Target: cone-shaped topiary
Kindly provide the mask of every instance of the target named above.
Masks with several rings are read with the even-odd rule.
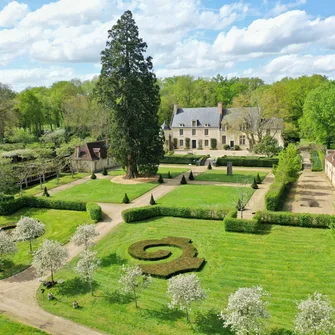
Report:
[[[155,200],[153,196],[153,194],[151,194],[150,203],[150,205],[155,205],[156,204]]]
[[[93,180],[97,178],[94,172],[93,171],[90,178]]]
[[[236,208],[238,211],[242,211],[244,210],[246,205],[244,204],[243,203],[241,199],[238,199],[237,203]]]
[[[50,194],[48,192],[47,187],[44,187],[44,190],[42,196],[49,197],[50,197]]]
[[[260,177],[259,173],[257,173],[256,179],[256,183],[259,184],[263,183],[262,182],[261,178]]]
[[[187,184],[187,182],[185,176],[183,175],[181,180],[180,183],[181,184]]]
[[[102,175],[106,176],[107,174],[108,176],[108,172],[105,166],[102,171]]]
[[[172,179],[172,176],[169,170],[167,175],[168,179]]]
[[[207,169],[211,170],[212,168],[211,162],[210,161],[207,167]]]
[[[253,182],[251,186],[253,189],[258,189],[258,186],[255,178],[254,177]]]
[[[164,183],[164,181],[162,176],[160,173],[158,180],[158,181],[160,184]]]
[[[126,192],[125,194],[122,202],[125,204],[128,204],[130,201]]]
[[[192,171],[191,171],[189,175],[189,180],[194,180],[195,179]]]

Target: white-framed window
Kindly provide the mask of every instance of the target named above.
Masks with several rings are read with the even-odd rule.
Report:
[[[240,131],[245,131],[247,128],[246,124],[244,123],[240,125]]]
[[[192,136],[196,136],[196,129],[192,129]]]
[[[206,140],[204,141],[205,145],[204,143],[205,147],[207,147],[209,146],[209,140]]]
[[[184,141],[182,139],[179,141],[180,147],[182,147],[184,146]]]
[[[241,145],[245,145],[246,143],[246,136],[245,135],[241,135],[239,138],[239,144]]]
[[[227,137],[228,136],[224,135],[222,137],[222,144],[225,144],[223,145],[227,144]]]
[[[204,135],[207,136],[208,136],[209,132],[209,130],[208,129],[204,129]]]
[[[182,136],[183,136],[183,129],[179,129],[179,135]]]
[[[197,121],[196,120],[192,120],[192,127],[196,127],[197,125]]]

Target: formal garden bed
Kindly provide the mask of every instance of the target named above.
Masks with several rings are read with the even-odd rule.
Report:
[[[19,323],[4,315],[0,314],[0,334],[9,335],[46,335],[48,334],[38,329]]]
[[[39,292],[38,299],[41,306],[50,312],[111,334],[130,334],[134,333],[149,334],[191,334],[195,332],[203,334],[223,333],[222,323],[218,318],[219,313],[227,303],[228,295],[242,287],[261,286],[271,295],[267,299],[270,303],[268,308],[271,318],[268,322],[270,329],[281,328],[286,333],[292,330],[296,309],[296,302],[305,298],[308,294],[317,291],[328,295],[334,305],[335,301],[335,289],[333,260],[335,256],[335,247],[331,230],[281,226],[273,225],[268,233],[258,235],[227,232],[223,229],[223,221],[197,220],[163,217],[131,224],[121,224],[109,235],[99,242],[95,248],[102,261],[100,267],[95,275],[95,297],[91,296],[87,283],[81,281],[73,270],[76,260],[71,261],[67,266],[57,273],[55,277],[65,279],[64,283],[49,290],[57,297],[52,303]],[[139,295],[138,302],[141,309],[137,310],[131,298],[120,291],[120,280],[122,265],[142,264],[149,262],[137,260],[129,255],[128,248],[136,242],[153,239],[158,240],[171,236],[176,236],[177,231],[179,237],[191,239],[198,252],[198,258],[206,258],[206,264],[198,274],[204,289],[209,289],[207,299],[200,304],[192,305],[192,326],[186,323],[182,312],[168,309],[169,300],[166,294],[167,283],[165,279],[153,278],[152,284]],[[80,310],[73,310],[72,305],[73,300],[79,301]],[[179,250],[173,259],[178,258],[182,252],[177,248],[164,247],[171,251]],[[171,258],[156,261],[153,263],[167,263]]]
[[[60,210],[40,208],[23,208],[11,215],[4,216],[0,216],[0,228],[5,227],[15,222],[19,221],[22,216],[32,217],[45,224],[45,233],[39,238],[33,241],[33,249],[36,251],[44,239],[49,239],[56,240],[63,244],[67,243],[78,226],[82,224],[93,223],[87,212],[64,210]],[[29,242],[18,242],[17,245],[18,252],[5,263],[4,266],[0,272],[0,279],[8,277],[23,270],[31,264],[32,256],[29,250]]]
[[[256,178],[257,174],[259,174],[259,175],[262,181],[263,180],[267,174],[266,172],[250,171],[237,170],[233,171],[233,175],[229,176],[227,173],[226,169],[210,169],[212,170],[207,170],[196,177],[197,182],[198,181],[208,181],[219,182],[242,183],[252,183],[254,178]]]
[[[90,180],[82,184],[74,186],[63,191],[57,193],[51,198],[60,199],[66,201],[82,201],[87,202],[87,201],[107,203],[122,203],[123,197],[126,192],[131,201],[146,193],[154,188],[159,185],[157,182],[151,182],[135,184],[120,184],[114,183],[108,179],[97,179],[95,180]]]

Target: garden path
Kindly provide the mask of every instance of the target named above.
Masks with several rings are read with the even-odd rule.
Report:
[[[0,281],[0,313],[4,313],[9,315],[21,322],[43,330],[52,334],[59,335],[98,335],[102,333],[78,324],[72,321],[51,314],[40,308],[36,300],[36,293],[43,278],[36,278],[33,267],[29,267],[28,269],[10,278]],[[97,240],[102,238],[113,230],[118,225],[123,222],[121,213],[125,209],[148,205],[150,198],[152,192],[156,200],[176,188],[179,184],[181,175],[173,179],[166,179],[164,184],[158,186],[154,189],[136,199],[129,204],[100,204],[104,213],[104,220],[96,224],[96,229],[99,233]],[[70,187],[86,182],[91,177],[89,176],[65,185],[60,186],[52,190],[55,193]],[[78,255],[83,250],[69,242],[66,246],[69,253],[69,260]],[[196,174],[205,171],[206,166],[192,166],[192,171]],[[265,190],[272,177],[267,176],[263,185]],[[260,196],[267,191],[262,192],[263,187],[254,193]],[[264,202],[263,198],[262,201],[254,201],[255,205],[259,202]],[[247,168],[241,168],[241,170],[250,170]],[[253,205],[251,211],[255,210]],[[63,302],[69,304],[73,302]]]

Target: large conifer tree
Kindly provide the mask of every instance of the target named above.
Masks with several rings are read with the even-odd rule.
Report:
[[[101,103],[110,110],[111,133],[110,146],[112,154],[121,165],[127,167],[127,178],[137,178],[139,171],[148,174],[155,174],[158,168],[159,160],[163,154],[163,140],[161,136],[157,113],[160,104],[159,87],[153,70],[152,57],[143,58],[148,45],[139,37],[138,29],[130,11],[126,11],[108,33],[108,38],[105,49],[101,53],[101,60],[102,66],[100,78],[98,82],[96,92]]]

